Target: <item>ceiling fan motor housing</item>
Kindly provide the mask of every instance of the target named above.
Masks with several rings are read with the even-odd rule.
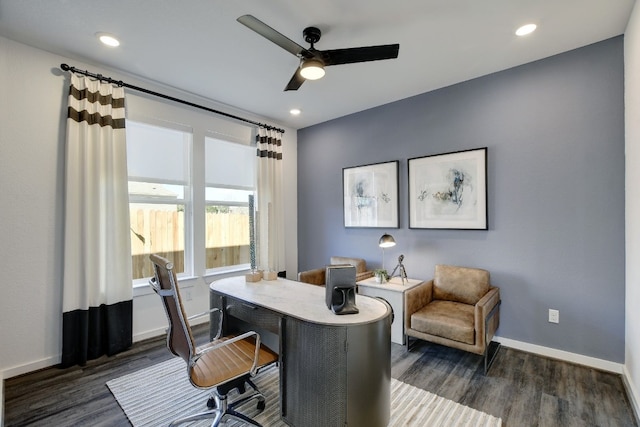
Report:
[[[321,35],[321,31],[319,28],[315,27],[308,27],[303,30],[303,34],[304,40],[312,45],[316,43],[320,40]]]

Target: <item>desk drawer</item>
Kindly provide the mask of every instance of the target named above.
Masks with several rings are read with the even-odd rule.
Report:
[[[246,302],[229,297],[227,297],[227,304],[226,311],[227,315],[232,316],[236,318],[265,329],[276,334],[279,334],[279,326],[280,316],[279,314],[261,307],[255,306]]]

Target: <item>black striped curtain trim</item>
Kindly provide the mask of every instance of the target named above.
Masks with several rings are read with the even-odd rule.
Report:
[[[101,126],[101,127],[108,126],[112,127],[114,129],[125,129],[125,118],[114,119],[111,115],[103,116],[96,112],[94,113],[90,113],[86,110],[78,111],[71,107],[68,107],[68,118],[69,118],[79,123],[84,121],[90,125],[97,124]]]
[[[114,108],[125,108],[125,102],[124,98],[113,98],[113,95],[103,95],[98,92],[92,92],[88,89],[79,89],[72,85],[71,84],[69,94],[78,100],[87,99],[89,102],[94,103],[98,102],[102,105],[110,105]]]
[[[281,147],[282,143],[281,139],[264,135],[256,135],[256,142],[258,146],[257,152],[257,156],[263,158],[273,158],[277,160],[282,160],[282,153],[277,151],[277,147]],[[261,149],[263,147],[266,149]]]
[[[282,142],[281,139],[279,139],[272,137],[258,135],[256,138],[256,142],[259,144],[270,144],[278,146],[282,146]]]
[[[258,149],[257,152],[257,156],[263,158],[267,157],[269,158],[273,158],[277,160],[282,160],[282,153],[278,153],[274,151],[268,150],[262,150]]]

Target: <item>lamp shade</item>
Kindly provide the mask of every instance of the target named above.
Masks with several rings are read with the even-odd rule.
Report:
[[[301,66],[300,73],[305,79],[310,80],[316,80],[322,78],[325,74],[324,67],[323,69],[324,64],[320,61],[315,59],[310,59],[303,62]]]
[[[379,240],[379,247],[383,248],[387,248],[392,247],[396,245],[396,243],[393,237],[390,234],[384,233]]]

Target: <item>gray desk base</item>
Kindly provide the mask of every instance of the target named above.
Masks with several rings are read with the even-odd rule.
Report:
[[[387,427],[390,417],[390,344],[391,312],[380,320],[365,324],[327,325],[308,322],[257,306],[211,290],[210,306],[222,309],[224,314],[224,334],[244,330],[249,326],[259,331],[264,342],[280,353],[280,406],[282,418],[288,425],[302,427],[348,426],[353,427]],[[212,315],[211,331],[214,335],[218,328]]]

